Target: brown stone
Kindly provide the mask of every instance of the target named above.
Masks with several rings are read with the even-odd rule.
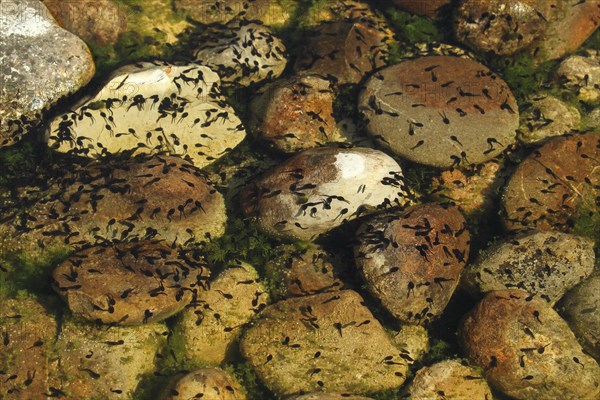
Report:
[[[276,257],[265,266],[266,272],[270,280],[275,286],[274,293],[279,298],[301,296],[325,292],[333,292],[344,288],[344,284],[337,276],[339,271],[335,269],[339,264],[334,255],[315,245],[309,245],[301,249],[297,248],[293,245],[283,245],[278,247]]]
[[[291,153],[332,142],[342,141],[333,116],[333,105],[334,97],[328,80],[312,75],[300,75],[289,78],[278,80],[261,88],[251,103],[252,117],[251,127],[254,134],[280,151]]]
[[[178,251],[159,241],[142,241],[135,243],[129,243],[104,246],[93,246],[70,256],[67,260],[57,266],[52,275],[54,289],[67,303],[72,312],[91,321],[120,325],[138,325],[162,320],[180,311],[199,295],[197,294],[204,289],[209,276],[209,271],[203,262],[194,260],[198,255],[182,250]]]
[[[532,229],[570,231],[573,225],[573,218],[580,208],[593,213],[597,208],[596,204],[597,190],[600,180],[600,135],[592,133],[567,135],[553,139],[543,146],[533,151],[517,168],[507,184],[503,197],[503,204],[506,215],[505,223],[510,230]]]
[[[178,380],[169,391],[167,396],[162,400],[186,400],[202,398],[208,400],[246,400],[245,391],[237,381],[228,373],[222,370],[215,368],[203,368],[187,374]]]
[[[565,321],[545,301],[518,290],[492,291],[472,310],[465,317],[459,332],[459,340],[469,361],[483,369],[483,374],[490,384],[508,396],[518,399],[554,400],[559,398],[564,399],[596,399],[600,391],[600,368],[594,359],[582,352],[581,347]]]
[[[368,20],[362,21],[345,21],[327,22],[320,25],[307,35],[305,47],[301,52],[294,67],[296,71],[305,71],[326,77],[339,84],[352,83],[358,83],[364,75],[374,69],[385,65],[388,57],[389,51],[387,42],[391,40],[388,31],[375,22]]]
[[[117,40],[121,32],[125,31],[127,28],[128,19],[126,11],[123,7],[111,0],[55,1],[57,0],[44,0],[44,3],[52,15],[63,28],[73,33],[81,38],[85,41],[100,46],[105,46],[114,44]]]
[[[394,317],[401,321],[413,324],[426,324],[437,317],[443,312],[459,282],[460,275],[468,259],[470,238],[464,218],[456,208],[450,207],[445,208],[436,204],[426,204],[412,207],[403,212],[391,214],[385,214],[366,221],[357,233],[359,244],[355,249],[356,262],[365,280],[368,289]]]

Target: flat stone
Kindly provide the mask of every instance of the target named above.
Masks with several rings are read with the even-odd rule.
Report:
[[[199,255],[182,250],[178,251],[159,241],[142,241],[136,243],[118,244],[106,246],[92,246],[74,254],[55,268],[52,275],[54,289],[67,303],[70,310],[76,315],[105,324],[128,325],[137,325],[159,321],[177,313],[194,300],[206,286],[210,272],[203,262],[193,259]]]
[[[251,102],[252,120],[250,125],[253,132],[257,137],[282,152],[291,153],[322,145],[329,142],[343,142],[343,137],[337,127],[333,112],[334,95],[330,87],[330,82],[320,77],[313,75],[300,75],[275,81],[260,88],[256,96]]]
[[[497,242],[489,249],[482,253],[476,262],[468,266],[463,278],[472,288],[479,292],[484,292],[517,288],[541,297],[553,305],[570,289],[585,279],[593,272],[595,260],[594,243],[592,239],[556,232],[536,232],[508,240]]]
[[[561,313],[568,323],[571,328],[582,344],[584,349],[598,361],[600,356],[600,274],[596,271],[594,274],[566,294],[561,301],[560,305]]]
[[[303,71],[323,76],[338,84],[357,83],[369,72],[386,64],[389,54],[388,42],[392,40],[387,29],[379,24],[371,20],[361,21],[342,21],[326,22],[318,26],[306,36],[304,49],[301,51],[294,68],[296,72]]]
[[[431,366],[422,368],[417,372],[413,380],[405,390],[407,398],[417,400],[425,400],[436,399],[440,397],[448,399],[491,400],[493,397],[490,389],[484,378],[473,368],[462,364],[457,360],[447,360],[435,364]]]
[[[541,147],[535,150],[517,167],[504,190],[503,203],[506,217],[505,222],[509,230],[516,231],[533,229],[542,230],[556,230],[569,232],[574,224],[573,218],[579,210],[588,210],[591,216],[597,209],[595,199],[600,181],[600,136],[593,133],[565,135],[553,139]]]
[[[382,145],[389,148],[398,155],[418,163],[439,167],[480,163],[492,159],[514,142],[519,121],[517,104],[507,84],[497,75],[481,64],[464,58],[441,56],[429,56],[399,63],[380,70],[369,79],[359,97],[359,108],[367,121],[367,130]]]
[[[115,71],[97,94],[83,100],[69,112],[57,117],[51,122],[47,138],[49,147],[60,152],[93,158],[107,154],[127,151],[133,154],[162,153],[179,156],[188,159],[200,168],[213,162],[239,144],[245,137],[244,127],[232,108],[228,105],[220,91],[220,81],[218,75],[207,67],[194,64],[179,66],[157,62],[143,62],[125,66]]]
[[[263,177],[247,186],[241,196],[243,209],[247,215],[256,217],[258,225],[266,232],[276,237],[312,240],[338,226],[359,216],[396,205],[403,205],[406,201],[406,193],[401,170],[397,162],[383,152],[366,148],[317,148],[304,151],[265,173]]]
[[[49,179],[47,188],[21,193],[18,202],[20,209],[9,209],[0,227],[0,254],[5,255],[21,250],[33,254],[43,254],[45,248],[56,246],[75,250],[88,243],[120,242],[159,239],[164,239],[167,243],[183,245],[204,240],[208,237],[217,238],[225,232],[226,216],[224,198],[214,189],[208,185],[198,169],[180,158],[156,156],[152,157],[119,158],[100,162],[86,159],[82,166],[61,166],[60,174]]]
[[[45,111],[62,97],[74,92],[87,84],[96,72],[91,53],[85,43],[76,36],[63,29],[57,24],[44,4],[36,0],[25,0],[13,1],[2,1],[2,20],[0,24],[0,148],[17,143],[33,127],[39,125]]]
[[[104,46],[116,44],[119,35],[127,29],[128,17],[126,10],[121,6],[111,0],[86,0],[75,2],[68,2],[52,0],[44,0],[44,5],[48,8],[52,15],[63,28],[76,35],[88,43],[92,43],[98,46]]]
[[[243,21],[241,22],[235,21],[223,26],[208,27],[192,40],[199,45],[193,52],[195,61],[200,64],[208,66],[218,74],[224,84],[234,84],[240,86],[248,86],[252,84],[279,77],[283,72],[287,63],[286,47],[283,43],[268,27],[252,22]]]
[[[567,58],[560,64],[556,71],[555,75],[556,79],[561,86],[575,93],[578,99],[583,102],[593,105],[600,105],[600,51],[589,50],[582,55],[574,55]]]
[[[8,299],[0,298],[0,337],[2,341],[2,350],[0,354],[0,398],[20,400],[45,400],[49,397],[44,393],[52,393],[51,386],[48,381],[48,372],[52,366],[48,359],[51,355],[53,341],[57,328],[57,322],[55,316],[48,312],[42,303],[34,298],[28,296],[15,299]]]
[[[210,400],[246,400],[245,391],[235,379],[228,373],[220,369],[214,368],[203,368],[187,374],[178,380],[169,391],[168,396],[163,398],[165,400],[183,400],[196,399],[200,398]]]
[[[457,39],[475,50],[483,52],[490,52],[500,55],[510,55],[526,48],[542,37],[548,26],[548,17],[552,12],[551,3],[545,0],[467,0],[460,3],[457,9],[455,19],[455,27]]]
[[[334,292],[344,288],[344,283],[338,278],[340,260],[336,256],[317,245],[312,244],[300,249],[293,245],[282,245],[277,248],[275,258],[265,265],[266,274],[270,282],[275,286],[271,292],[278,298],[294,297],[325,292]]]
[[[60,332],[55,344],[55,352],[60,360],[50,378],[51,386],[58,388],[64,393],[63,397],[71,399],[100,399],[115,400],[132,397],[143,376],[151,374],[156,371],[156,354],[166,343],[167,329],[159,323],[133,327],[120,327],[114,326],[109,329],[99,329],[96,325],[78,321],[68,317],[63,319]]]
[[[254,268],[247,264],[243,263],[238,265],[231,265],[216,277],[210,284],[208,290],[199,293],[197,299],[180,315],[173,333],[183,344],[183,352],[185,358],[195,364],[214,365],[221,365],[228,361],[232,361],[237,354],[238,340],[240,335],[244,328],[258,312],[266,306],[269,297]]]
[[[594,359],[582,352],[581,347],[567,324],[551,307],[547,302],[518,290],[492,291],[472,310],[464,317],[459,333],[459,340],[466,356],[471,363],[483,368],[483,375],[492,386],[506,395],[518,399],[554,400],[558,398],[565,399],[596,399],[600,391],[600,368]]]
[[[464,218],[456,208],[442,206],[435,204],[426,204],[412,207],[402,212],[380,215],[366,221],[357,233],[358,244],[355,248],[355,257],[356,263],[364,278],[367,288],[395,318],[403,322],[414,324],[427,324],[432,320],[441,315],[459,282],[460,275],[468,259],[470,238]]]
[[[399,387],[404,382],[407,371],[406,361],[402,358],[383,328],[363,304],[363,300],[355,291],[340,291],[337,297],[330,293],[320,294],[284,300],[267,307],[244,334],[241,343],[241,351],[259,377],[276,395],[287,396],[323,391],[361,394]]]
[[[521,108],[521,126],[518,133],[518,137],[521,142],[528,143],[542,143],[552,137],[559,136],[576,130],[579,126],[581,122],[581,116],[578,110],[574,107],[562,101],[555,97],[541,93],[533,96]]]

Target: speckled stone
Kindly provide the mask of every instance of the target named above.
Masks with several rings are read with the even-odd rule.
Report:
[[[515,399],[555,400],[560,399],[594,400],[600,393],[600,367],[593,358],[585,354],[567,324],[547,302],[519,290],[492,291],[472,310],[463,319],[458,336],[465,355],[471,363],[482,368],[484,377],[494,388]]]
[[[518,288],[531,294],[539,296],[553,305],[570,289],[585,279],[593,272],[595,260],[594,249],[594,240],[564,233],[545,231],[523,235],[507,240],[495,243],[488,249],[482,253],[476,262],[468,266],[463,278],[473,290],[480,292]]]
[[[0,22],[0,147],[8,146],[19,141],[29,128],[36,126],[41,122],[42,114],[61,97],[74,92],[89,82],[95,73],[95,68],[91,54],[85,43],[76,36],[61,28],[55,21],[46,7],[40,1],[34,0],[2,1],[2,18]]]

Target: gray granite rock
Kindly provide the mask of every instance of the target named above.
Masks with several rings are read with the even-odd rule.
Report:
[[[394,317],[403,322],[411,324],[426,324],[441,315],[459,282],[460,275],[469,257],[470,237],[464,218],[455,207],[445,207],[435,204],[425,204],[412,207],[402,212],[384,214],[365,221],[357,233],[358,244],[355,248],[355,260],[368,289]]]
[[[361,394],[400,387],[406,378],[407,364],[380,324],[363,304],[363,300],[356,292],[345,290],[337,294],[325,293],[280,301],[266,308],[242,337],[241,351],[259,377],[276,395],[287,396],[324,391]]]
[[[285,68],[287,63],[286,48],[282,41],[267,27],[257,23],[244,21],[240,22],[235,21],[223,26],[208,27],[192,40],[199,45],[193,51],[195,61],[200,64],[208,66],[218,74],[223,83],[245,86],[262,81],[279,77]]]
[[[194,64],[180,66],[157,62],[143,62],[138,64],[124,66],[113,73],[98,93],[81,101],[69,112],[57,117],[51,122],[48,134],[48,144],[53,150],[93,158],[107,154],[128,151],[135,154],[163,152],[189,159],[199,168],[208,165],[238,145],[245,137],[244,127],[232,108],[228,105],[220,91],[220,80],[217,74],[207,67]]]
[[[106,324],[127,325],[139,325],[162,320],[181,311],[187,305],[198,297],[200,292],[206,288],[210,271],[202,261],[194,260],[199,256],[190,251],[177,250],[160,241],[141,241],[136,243],[118,244],[106,246],[93,246],[71,255],[68,259],[57,266],[52,275],[54,289],[67,303],[72,312],[89,320]]]
[[[42,2],[36,0],[2,1],[2,18],[0,22],[0,147],[8,146],[19,141],[31,128],[41,123],[42,113],[60,98],[76,91],[89,82],[95,73],[95,67],[89,50],[84,42],[58,25]]]
[[[484,376],[493,387],[506,395],[516,399],[554,400],[558,398],[565,399],[592,400],[600,394],[600,367],[593,358],[585,354],[567,324],[551,307],[547,302],[519,290],[489,292],[482,301],[464,317],[459,332],[459,340],[465,355],[471,363],[482,368]]]
[[[531,294],[539,296],[553,305],[570,289],[585,279],[593,272],[595,263],[594,246],[594,240],[558,232],[545,231],[531,233],[495,243],[487,250],[483,252],[475,263],[468,266],[462,279],[473,289],[480,292],[518,288]]]
[[[514,142],[519,121],[517,104],[507,84],[497,75],[481,64],[471,60],[456,57],[440,56],[430,56],[402,62],[385,68],[374,74],[366,83],[359,97],[359,108],[367,121],[367,130],[381,144],[403,157],[415,162],[440,167],[479,163],[492,159]]]
[[[600,272],[596,271],[594,274],[566,294],[559,304],[562,314],[575,334],[580,340],[585,350],[589,352],[596,360],[600,362]]]

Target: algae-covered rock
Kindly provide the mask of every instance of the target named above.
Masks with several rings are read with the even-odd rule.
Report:
[[[67,303],[72,312],[91,321],[97,321],[106,324],[129,325],[138,325],[162,320],[180,311],[197,297],[206,286],[209,275],[209,271],[198,255],[190,251],[176,250],[159,241],[142,241],[137,243],[117,244],[106,246],[93,246],[71,255],[67,260],[57,266],[53,273],[53,283],[55,290]]]
[[[241,351],[261,380],[276,394],[281,396],[302,394],[308,392],[344,392],[360,394],[399,387],[406,380],[407,364],[393,344],[384,329],[363,304],[363,300],[356,292],[345,290],[337,294],[326,293],[284,300],[267,307],[244,334],[241,341]]]
[[[164,400],[183,400],[194,399],[217,400],[245,400],[246,396],[244,391],[240,384],[231,375],[224,371],[216,368],[204,368],[188,373],[178,380],[168,392],[168,396],[164,397]]]
[[[415,162],[438,167],[447,167],[479,163],[492,159],[514,142],[519,121],[516,101],[508,86],[500,77],[483,65],[464,58],[444,56],[429,56],[406,61],[382,69],[369,78],[359,97],[359,108],[367,122],[367,131],[381,144],[401,156]]]
[[[446,360],[421,369],[417,372],[413,380],[406,389],[406,398],[413,400],[447,399],[492,400],[492,395],[491,391],[485,380],[478,371],[471,367],[463,365],[457,360]]]
[[[166,342],[167,329],[162,325],[154,324],[132,327],[121,327],[99,328],[95,325],[78,321],[68,317],[63,319],[60,331],[56,340],[55,349],[59,361],[50,378],[51,385],[62,389],[65,398],[97,400],[106,400],[131,398],[143,376],[155,372],[155,354]]]
[[[589,50],[581,55],[573,55],[562,61],[555,73],[556,79],[561,86],[575,93],[578,99],[583,102],[595,105],[600,104],[600,52],[597,50]]]
[[[435,204],[416,205],[400,213],[391,213],[380,215],[366,221],[357,233],[358,244],[355,248],[355,261],[364,278],[367,288],[396,319],[411,324],[426,324],[441,315],[459,282],[460,275],[469,257],[470,237],[464,218],[455,207],[445,207]]]
[[[294,396],[285,399],[288,400],[369,400],[372,398],[357,396],[347,393],[333,394],[335,393],[313,393],[315,394],[310,394]]]
[[[40,124],[43,112],[58,101],[62,97],[74,92],[87,84],[95,74],[95,66],[89,50],[83,41],[58,25],[44,4],[37,0],[2,1],[2,19],[0,26],[0,147],[9,146],[19,141],[31,128]]]
[[[48,398],[47,393],[60,392],[60,386],[54,387],[48,380],[49,369],[53,367],[48,359],[53,355],[53,341],[58,326],[55,316],[48,312],[42,303],[31,297],[22,297],[14,299],[4,299],[0,297],[0,338],[1,342],[0,361],[0,398],[15,400],[44,400]]]
[[[558,232],[535,232],[530,234],[524,235],[496,243],[489,249],[473,264],[469,265],[463,278],[472,288],[482,292],[517,288],[541,297],[553,305],[571,288],[581,282],[593,272],[595,260],[594,249],[594,240]]]
[[[156,153],[161,152],[186,158],[200,168],[209,164],[238,145],[245,138],[245,130],[240,120],[221,94],[219,76],[208,67],[195,64],[175,65],[158,62],[143,62],[122,67],[114,72],[98,93],[81,101],[68,112],[55,118],[51,123],[48,134],[48,144],[53,150],[91,158],[126,151],[136,154]]]
[[[204,24],[216,24],[214,23],[226,24],[234,20],[258,20],[267,25],[283,25],[291,18],[297,6],[294,2],[288,2],[280,0],[174,0],[173,5],[176,10],[185,12],[188,16],[197,21]]]
[[[312,240],[340,225],[359,216],[396,205],[403,206],[407,201],[407,192],[400,167],[396,161],[381,151],[365,148],[352,148],[348,149],[323,147],[306,150],[265,173],[263,177],[251,183],[242,194],[242,205],[247,215],[255,216],[260,227],[266,232],[276,237]]]
[[[392,334],[392,341],[401,352],[404,359],[411,365],[419,360],[430,351],[430,346],[429,335],[427,329],[419,325],[408,325],[402,324],[399,329]]]
[[[260,281],[257,273],[254,268],[247,264],[243,263],[238,265],[230,265],[211,282],[208,290],[199,293],[193,303],[188,306],[178,319],[174,333],[183,343],[183,355],[187,360],[197,364],[219,365],[232,360],[237,353],[238,337],[254,316],[265,307],[268,301],[268,293]]]
[[[529,101],[522,106],[521,119],[521,126],[518,133],[519,140],[525,143],[538,143],[543,142],[552,137],[562,135],[573,131],[577,129],[581,122],[581,116],[578,110],[555,97],[543,94],[539,94],[531,97]]]
[[[581,347],[567,324],[551,307],[547,302],[520,290],[505,290],[488,293],[482,301],[464,317],[459,333],[459,340],[466,356],[473,364],[483,368],[483,375],[494,388],[513,398],[520,399],[553,400],[558,398],[583,400],[588,399],[596,399],[600,391],[600,367],[594,359],[582,352]]]
[[[425,1],[405,0],[392,0],[391,3],[411,13],[426,16],[433,18],[438,18],[443,17],[444,11],[449,9],[452,4],[456,0],[429,0]]]

